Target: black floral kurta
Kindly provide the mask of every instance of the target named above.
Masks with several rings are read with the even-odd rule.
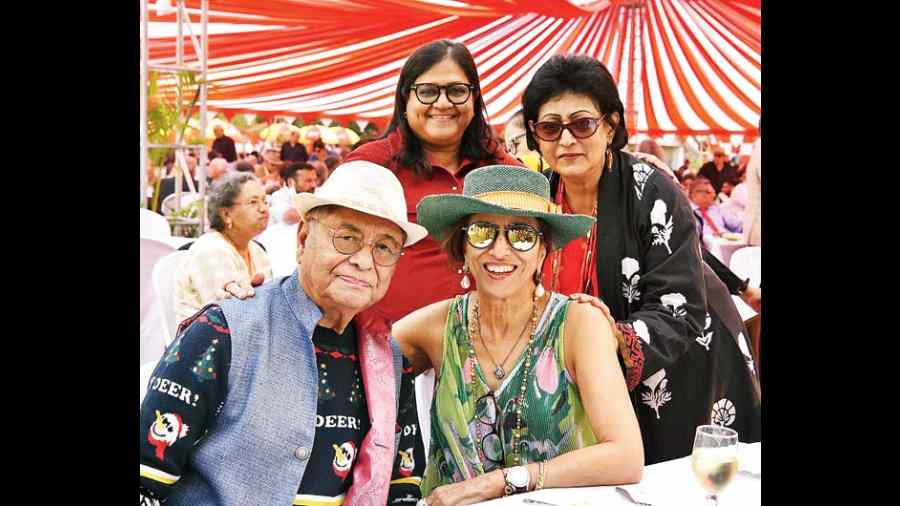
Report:
[[[605,171],[599,183],[597,214],[597,249],[595,256],[601,298],[610,309],[624,338],[620,346],[620,356],[642,433],[646,465],[691,454],[695,430],[698,425],[715,423],[735,429],[743,442],[760,441],[760,403],[758,381],[744,327],[727,289],[702,260],[699,241],[690,204],[673,180],[625,152],[617,152],[611,169]],[[555,196],[559,175],[550,174],[551,186]]]

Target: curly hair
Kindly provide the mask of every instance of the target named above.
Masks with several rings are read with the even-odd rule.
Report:
[[[522,101],[525,123],[537,122],[540,107],[550,100],[566,93],[571,93],[590,97],[601,113],[605,115],[604,120],[614,131],[614,136],[609,148],[616,151],[628,144],[628,134],[624,124],[624,108],[619,96],[615,81],[606,67],[596,59],[585,55],[555,55],[539,68],[523,93]],[[530,128],[526,128],[526,142],[530,150],[539,151],[538,143]],[[618,122],[611,117],[613,113],[618,113]]]
[[[211,185],[208,192],[207,213],[211,229],[222,232],[225,228],[225,223],[219,213],[219,209],[229,208],[233,206],[244,185],[248,181],[255,180],[255,176],[251,173],[243,172],[236,172],[225,175]]]
[[[480,82],[474,59],[464,44],[444,39],[419,47],[406,61],[401,71],[396,90],[393,115],[391,121],[382,139],[398,129],[404,141],[404,149],[397,157],[397,161],[404,166],[411,167],[420,175],[431,177],[432,168],[427,159],[421,141],[411,128],[406,117],[406,108],[411,92],[411,87],[419,76],[446,58],[450,58],[461,68],[474,89],[472,93],[474,116],[462,135],[459,157],[477,161],[489,161],[494,159],[493,146],[496,142],[493,132],[488,124],[486,107],[481,93]]]

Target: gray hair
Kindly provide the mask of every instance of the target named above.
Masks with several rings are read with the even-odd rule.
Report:
[[[245,172],[236,172],[227,174],[216,181],[210,186],[208,194],[207,210],[207,214],[211,228],[218,231],[225,230],[225,223],[219,213],[220,209],[232,207],[241,191],[244,184],[251,180],[256,180],[253,174]]]

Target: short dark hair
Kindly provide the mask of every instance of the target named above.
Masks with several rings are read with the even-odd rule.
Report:
[[[313,143],[312,148],[313,150],[320,149],[325,149],[326,147],[324,143],[321,139],[316,139]]]
[[[618,150],[627,145],[628,135],[625,125],[624,107],[620,99],[615,81],[606,67],[596,59],[586,55],[555,55],[539,68],[525,89],[522,99],[525,123],[537,122],[540,107],[548,101],[565,93],[584,95],[590,97],[601,113],[605,114],[604,121],[615,131],[609,149]],[[530,128],[526,128],[526,140],[528,148],[539,153],[539,145]],[[612,113],[618,113],[618,122],[614,122],[611,117]]]
[[[455,267],[465,262],[465,254],[466,236],[463,227],[467,226],[472,214],[461,219],[453,226],[452,231],[441,243],[441,247],[447,254],[450,260],[451,266]],[[542,235],[541,240],[547,249],[548,255],[553,249],[553,245],[552,228],[544,220],[538,219],[538,228]]]
[[[315,168],[307,162],[296,162],[288,165],[281,169],[279,173],[280,177],[284,180],[294,178],[297,172],[303,170],[310,170],[315,171]]]
[[[233,206],[243,186],[247,181],[254,180],[255,176],[251,173],[241,172],[236,172],[224,175],[210,186],[208,194],[207,210],[207,214],[211,228],[220,232],[225,229],[225,225],[224,221],[219,214],[219,210],[225,208],[229,208]]]
[[[242,160],[235,163],[234,167],[237,172],[245,172],[254,173],[254,169],[253,164]]]
[[[473,102],[474,115],[463,134],[460,147],[460,157],[475,161],[490,161],[494,159],[493,149],[496,142],[493,132],[487,122],[487,110],[481,93],[480,82],[474,59],[465,45],[446,39],[422,45],[406,60],[397,83],[393,115],[391,121],[382,139],[398,129],[403,139],[403,151],[395,157],[401,165],[413,168],[417,174],[431,177],[432,169],[423,149],[421,141],[412,130],[406,118],[406,107],[411,92],[410,88],[418,77],[446,58],[450,58],[461,68],[474,89],[470,95]]]
[[[339,164],[340,164],[340,160],[338,157],[334,156],[329,156],[325,158],[324,163],[325,164],[329,171],[333,171],[335,167]]]
[[[692,182],[689,188],[689,194],[693,194],[694,190],[704,185],[710,185],[712,188],[712,183],[707,177],[701,176],[696,176]],[[714,194],[715,192],[714,186],[713,188]]]

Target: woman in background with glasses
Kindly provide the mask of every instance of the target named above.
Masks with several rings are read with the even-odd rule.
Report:
[[[441,241],[451,260],[463,266],[463,284],[478,289],[417,310],[395,324],[392,331],[416,374],[433,366],[437,378],[432,409],[429,460],[420,490],[429,506],[469,503],[542,488],[621,484],[640,481],[643,459],[640,434],[616,354],[616,341],[602,311],[587,304],[570,304],[570,298],[544,289],[540,282],[541,264],[549,253],[587,232],[595,220],[585,215],[561,214],[551,201],[548,180],[538,172],[516,166],[488,166],[468,173],[463,195],[449,194],[425,197],[417,207],[419,221],[434,239]]]
[[[603,308],[610,317],[641,431],[647,465],[691,454],[695,427],[713,422],[737,430],[745,442],[759,441],[760,403],[757,374],[741,319],[726,289],[701,259],[694,215],[686,198],[670,177],[621,149],[628,144],[624,109],[611,73],[598,61],[587,56],[557,55],[548,60],[536,73],[523,94],[524,117],[528,126],[526,137],[529,148],[538,150],[554,171],[549,177],[553,200],[566,213],[593,215],[598,219],[588,235],[549,255],[543,265],[543,282],[548,289],[566,294],[588,294],[580,298]]]
[[[267,228],[269,217],[269,209],[264,190],[252,174],[239,172],[224,176],[210,187],[208,194],[207,213],[211,230],[204,234],[193,243],[176,271],[175,280],[175,292],[176,318],[179,323],[193,315],[207,304],[228,297],[224,290],[226,283],[235,282],[244,287],[256,286],[273,278],[269,258],[261,246],[252,240]]]
[[[394,171],[403,186],[410,220],[416,223],[416,207],[422,198],[430,194],[462,192],[464,176],[474,168],[497,163],[521,164],[516,159],[509,156],[495,138],[488,123],[478,75],[473,57],[464,45],[450,40],[439,40],[420,47],[404,63],[396,89],[393,117],[383,138],[367,143],[350,153],[344,161],[365,160],[387,167]],[[427,238],[406,250],[398,265],[388,292],[377,306],[395,321],[422,306],[463,293],[459,283],[460,276],[448,267],[448,259],[435,241]]]

